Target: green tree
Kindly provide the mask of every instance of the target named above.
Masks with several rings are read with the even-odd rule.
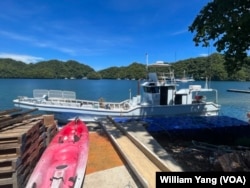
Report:
[[[87,75],[87,78],[90,79],[101,79],[101,75],[99,73],[92,71],[93,72],[89,72]]]
[[[246,61],[247,53],[248,49],[249,51],[250,43],[250,0],[214,0],[210,2],[202,9],[189,28],[192,33],[196,32],[193,40],[196,46],[200,44],[205,47],[209,46],[212,41],[218,52],[224,52],[225,56],[225,66],[228,72],[232,73],[237,71],[241,69],[243,65],[249,63]]]
[[[210,73],[209,74],[211,79],[214,80],[226,80],[228,75],[227,76],[227,71],[226,73],[224,65],[225,61],[223,56],[217,53],[215,53],[213,54],[208,57],[208,61],[210,65],[209,69],[208,69]]]

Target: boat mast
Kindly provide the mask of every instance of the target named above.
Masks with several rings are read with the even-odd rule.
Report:
[[[205,85],[205,89],[208,89],[208,77],[206,77]]]
[[[148,73],[148,53],[146,53],[146,69]]]

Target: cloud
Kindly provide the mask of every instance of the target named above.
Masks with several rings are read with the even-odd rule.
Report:
[[[35,63],[39,61],[44,60],[44,58],[38,57],[27,55],[16,54],[4,53],[0,53],[0,58],[9,58],[17,61],[21,61],[28,64],[29,63]]]
[[[186,33],[187,33],[187,29],[182,29],[184,30],[177,31],[173,33],[170,34],[174,36],[176,35],[180,35]]]
[[[207,57],[209,55],[207,53],[203,53],[198,55],[201,57]]]

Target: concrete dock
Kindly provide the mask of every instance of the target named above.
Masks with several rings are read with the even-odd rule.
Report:
[[[109,187],[146,187],[153,188],[156,184],[155,179],[156,172],[165,171],[170,171],[172,172],[177,171],[179,172],[183,170],[176,162],[145,129],[142,124],[133,122],[122,125],[114,122],[111,118],[107,117],[107,118],[102,119],[97,123],[89,123],[87,124],[90,130],[98,130],[100,136],[102,135],[108,136],[106,142],[112,145],[113,151],[116,154],[111,157],[117,162],[116,156],[123,162],[114,166],[112,160],[109,160],[104,156],[109,152],[98,148],[99,147],[90,145],[89,163],[87,166],[87,172],[84,180],[83,187],[102,187],[104,188]],[[88,170],[92,163],[96,164],[99,163],[109,163],[110,167],[106,167],[102,171],[102,169],[89,173]],[[94,153],[100,157],[92,159],[91,154],[93,147],[99,150],[100,154]],[[90,135],[95,134],[90,131]],[[89,142],[95,142],[94,139]]]

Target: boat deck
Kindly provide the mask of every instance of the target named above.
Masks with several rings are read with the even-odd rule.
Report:
[[[142,125],[134,123],[123,125],[122,127],[118,124],[114,122],[109,118],[105,118],[100,120],[99,124],[101,125],[99,136],[103,137],[105,134],[106,138],[105,145],[102,141],[103,148],[93,145],[99,139],[97,135],[93,136],[90,132],[90,143],[90,151],[86,174],[83,186],[86,187],[98,187],[98,185],[102,185],[102,187],[123,187],[127,186],[138,187],[155,187],[155,178],[156,172],[165,171],[183,171],[179,166],[168,154],[155,140],[151,135],[149,135]],[[106,158],[105,155],[110,155],[110,144],[112,144],[114,150],[113,155]],[[94,166],[95,170],[90,167]],[[95,155],[91,154],[95,151]],[[98,167],[98,163],[101,167]],[[98,126],[97,124],[93,126]]]

